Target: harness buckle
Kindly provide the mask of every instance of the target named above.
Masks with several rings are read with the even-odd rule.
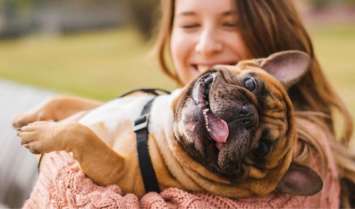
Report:
[[[149,114],[144,114],[137,118],[134,122],[134,132],[141,131],[139,130],[146,129],[148,127],[149,121]]]

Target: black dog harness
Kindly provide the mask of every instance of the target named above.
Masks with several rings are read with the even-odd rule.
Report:
[[[139,91],[150,94],[155,96],[147,102],[144,106],[141,112],[139,117],[134,121],[134,132],[136,133],[137,141],[137,145],[138,160],[140,169],[142,176],[145,192],[160,192],[159,186],[149,153],[148,145],[149,133],[148,126],[149,128],[149,120],[151,108],[152,104],[157,96],[163,93],[169,94],[170,92],[165,90],[159,89],[137,89],[139,90],[134,90],[127,93],[122,96],[124,96]]]

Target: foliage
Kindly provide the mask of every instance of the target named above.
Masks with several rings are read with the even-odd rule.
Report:
[[[132,20],[133,25],[137,28],[141,35],[145,40],[150,40],[148,39],[152,38],[154,27],[157,21],[158,12],[159,4],[159,0],[124,0],[125,5],[128,7]]]
[[[351,5],[355,6],[355,0],[345,0],[345,2],[350,4]]]
[[[355,7],[355,0],[311,0],[311,4],[313,4],[313,5],[316,9],[320,9],[326,7],[326,6],[330,6],[336,4],[345,4],[354,5]]]
[[[322,8],[335,1],[333,0],[313,0],[312,3],[315,8],[318,9]]]
[[[12,7],[17,10],[22,10],[20,9],[28,8],[37,3],[40,0],[0,0],[0,8],[1,10],[7,7]]]

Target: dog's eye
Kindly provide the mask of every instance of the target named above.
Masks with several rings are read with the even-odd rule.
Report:
[[[261,141],[258,146],[254,151],[254,154],[258,157],[264,157],[269,153],[270,149],[270,143],[266,140],[261,140]]]
[[[251,77],[246,77],[248,78],[244,79],[244,85],[249,91],[253,91],[256,90],[257,86],[257,82],[255,78]]]

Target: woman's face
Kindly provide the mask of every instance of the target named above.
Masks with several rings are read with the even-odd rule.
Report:
[[[236,64],[239,60],[244,59],[249,57],[249,53],[242,39],[239,29],[239,21],[235,6],[234,0],[176,0],[172,33],[171,38],[171,53],[174,65],[176,69],[178,76],[184,84],[195,78],[200,74],[216,64]]]

